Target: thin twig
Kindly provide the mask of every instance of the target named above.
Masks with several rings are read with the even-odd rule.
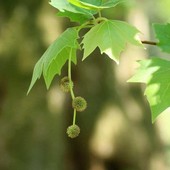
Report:
[[[140,41],[144,44],[153,45],[157,45],[158,43],[157,42],[147,41]]]

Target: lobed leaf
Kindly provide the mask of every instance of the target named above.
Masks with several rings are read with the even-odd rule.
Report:
[[[105,53],[112,59],[117,63],[119,62],[119,58],[120,54],[125,48],[126,44],[129,43],[136,45],[142,46],[141,42],[136,38],[136,34],[140,32],[134,27],[125,22],[113,20],[114,21],[108,20],[107,20],[100,23],[93,27],[90,31],[86,33],[82,42],[84,50],[83,60],[89,56],[98,46],[101,52],[101,53]]]
[[[150,105],[152,114],[152,122],[154,122],[159,115],[170,106],[170,81],[169,77],[170,73],[170,61],[165,60],[160,58],[154,58],[147,60],[143,60],[139,62],[140,66],[137,71],[135,75],[130,79],[129,78],[128,82],[138,82],[145,83],[146,85],[145,93],[144,94],[146,95]]]
[[[154,24],[153,27],[155,31],[156,36],[159,41],[158,46],[160,47],[163,52],[165,52],[170,53],[170,25],[169,23],[167,24]]]
[[[60,74],[63,66],[69,58],[70,52],[72,57],[72,63],[73,61],[76,65],[76,49],[79,48],[79,45],[77,41],[78,37],[78,33],[76,29],[77,28],[68,28],[65,32],[61,34],[59,38],[56,39],[48,48],[40,59],[37,63],[34,68],[32,79],[27,94],[29,93],[35,83],[41,76],[43,72],[43,74],[47,88],[49,88],[50,85],[53,79],[56,74]]]

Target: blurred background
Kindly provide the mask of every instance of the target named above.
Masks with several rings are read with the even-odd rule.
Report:
[[[67,65],[63,68],[61,76],[57,76],[50,87],[49,91],[46,90],[43,78],[38,81],[28,96],[26,94],[31,79],[33,68],[35,64],[47,48],[65,29],[73,24],[68,19],[56,17],[57,10],[50,6],[46,0],[18,0],[14,1],[8,0],[1,0],[0,3],[0,170],[170,170],[170,132],[169,128],[170,120],[170,115],[168,110],[161,115],[153,125],[151,122],[151,114],[148,102],[143,94],[146,86],[139,84],[130,84],[126,82],[134,73],[138,65],[135,61],[153,56],[158,56],[165,57],[157,47],[146,46],[146,50],[132,46],[128,46],[126,50],[122,53],[119,66],[104,55],[101,56],[98,49],[89,58],[81,62],[82,53],[78,57],[78,65],[73,67],[73,78],[75,85],[75,95],[82,96],[88,101],[88,109],[84,112],[77,115],[77,123],[81,129],[81,133],[77,139],[69,139],[66,134],[66,129],[72,122],[73,111],[71,107],[71,100],[69,95],[63,93],[59,88],[59,79],[67,74]],[[167,23],[170,19],[170,0],[129,0],[113,9],[103,11],[102,15],[112,19],[124,20],[135,26],[142,32],[141,37],[142,40],[151,40],[155,41],[152,28],[152,23]]]

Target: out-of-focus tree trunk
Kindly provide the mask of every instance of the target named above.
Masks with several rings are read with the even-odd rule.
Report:
[[[59,78],[55,79],[49,91],[45,91],[45,86],[42,80],[38,81],[30,94],[26,97],[26,92],[30,82],[33,66],[48,46],[70,23],[65,19],[60,19],[55,16],[56,10],[49,6],[47,2],[42,0],[36,1],[30,0],[25,2],[17,1],[13,2],[3,1],[0,2],[0,84],[0,169],[5,170],[94,170],[166,170],[162,148],[164,148],[159,138],[155,125],[151,125],[151,115],[147,101],[143,96],[143,88],[139,85],[126,83],[126,81],[134,72],[136,65],[135,61],[147,56],[143,49],[136,47],[130,47],[122,54],[120,64],[121,65],[117,65],[105,55],[101,56],[98,49],[88,58],[82,62],[80,53],[78,57],[78,65],[73,67],[72,73],[73,73],[74,88],[76,96],[83,96],[88,102],[88,107],[86,111],[77,115],[77,124],[81,127],[81,132],[79,137],[75,139],[69,139],[66,134],[66,129],[72,122],[73,111],[71,107],[71,97],[61,92],[58,85]],[[148,19],[143,13],[142,9],[135,7],[135,9],[124,6],[120,6],[102,13],[110,18],[125,19],[129,22],[135,25],[148,37]],[[61,77],[67,75],[67,64],[62,71]],[[158,165],[154,168],[153,164]]]

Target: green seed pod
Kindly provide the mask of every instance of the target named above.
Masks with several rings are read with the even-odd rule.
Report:
[[[87,107],[87,103],[85,99],[82,97],[77,97],[73,99],[72,104],[72,106],[75,110],[76,108],[76,111],[80,112],[84,111]]]
[[[72,125],[68,127],[67,130],[68,137],[72,138],[76,138],[79,134],[80,133],[80,129],[79,126],[75,125]]]
[[[73,82],[70,83],[69,80],[70,79],[66,76],[62,78],[60,82],[60,86],[61,90],[65,92],[69,92],[71,87],[72,89],[73,87]]]

